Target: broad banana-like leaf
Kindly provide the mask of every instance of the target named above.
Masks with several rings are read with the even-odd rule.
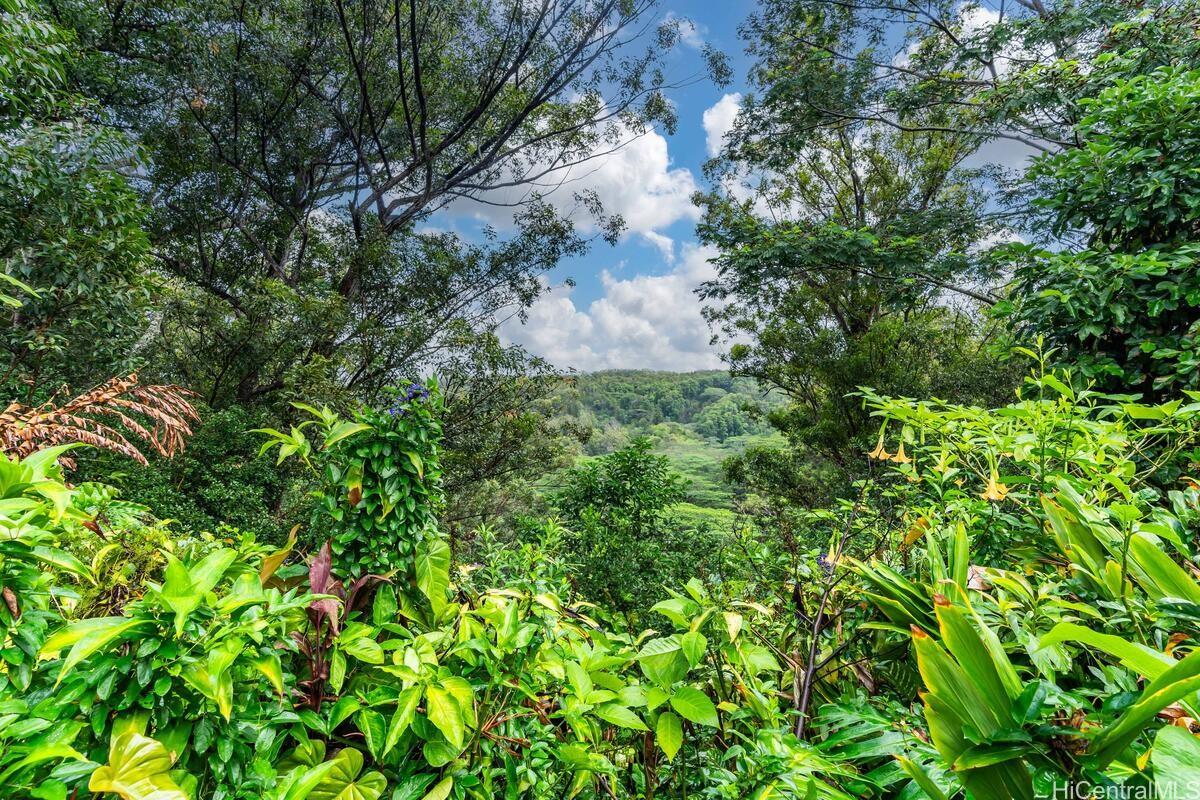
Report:
[[[1154,785],[1158,796],[1162,798],[1183,798],[1200,788],[1200,739],[1184,727],[1168,726],[1161,729],[1155,738],[1151,759],[1154,771]]]
[[[1137,737],[1162,709],[1200,689],[1200,649],[1193,652],[1157,677],[1148,684],[1137,701],[1130,706],[1121,717],[1103,730],[1093,739],[1090,750],[1102,768],[1120,755]]]
[[[924,631],[914,627],[912,634],[920,673],[928,691],[924,694],[925,714],[934,745],[975,800],[1033,800],[1032,778],[1019,753],[1013,752],[1011,741],[991,746],[975,744],[966,734],[973,731],[972,738],[988,738],[1015,725],[1012,713],[1012,700],[988,649],[978,634],[965,628],[969,624],[961,612],[948,611],[951,607],[939,604],[938,615],[952,635],[947,642],[956,648],[953,656]]]
[[[1105,634],[1075,623],[1063,622],[1056,625],[1046,634],[1039,639],[1039,643],[1044,647],[1068,641],[1073,641],[1084,644],[1119,659],[1122,665],[1137,672],[1142,676],[1153,679],[1159,676],[1177,662],[1171,656],[1141,644],[1110,634]]]
[[[994,633],[973,614],[970,618],[962,608],[943,602],[937,602],[935,610],[943,641],[948,649],[980,687],[985,698],[994,703],[998,719],[1003,719],[1011,708],[1011,701],[1016,699],[1022,691],[1022,683]]]

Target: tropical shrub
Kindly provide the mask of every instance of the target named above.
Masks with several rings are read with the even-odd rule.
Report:
[[[575,584],[582,595],[632,619],[634,612],[648,608],[662,593],[664,585],[680,585],[697,573],[720,573],[721,567],[722,534],[708,524],[687,527],[671,509],[685,499],[687,481],[671,468],[668,458],[652,453],[650,440],[641,437],[627,447],[567,471],[551,502],[562,516],[567,533],[564,539],[564,557],[572,563]]]
[[[1185,645],[1194,638],[1200,592],[1191,537],[1200,497],[1190,479],[1178,484],[1197,432],[1197,401],[1142,405],[1070,387],[1069,376],[1042,374],[1030,378],[1018,403],[992,412],[935,402],[886,399],[867,392],[867,402],[884,423],[875,457],[892,461],[910,494],[909,523],[873,560],[851,563],[866,587],[864,595],[886,620],[872,625],[911,639],[924,687],[924,713],[934,745],[963,787],[975,798],[1032,798],[1056,791],[1084,792],[1088,786],[1167,787],[1176,777],[1152,770],[1157,742],[1162,718],[1189,724],[1194,693],[1200,685],[1200,658]]]
[[[444,572],[449,562],[449,547],[437,531],[437,516],[444,501],[441,493],[439,459],[441,398],[435,383],[426,386],[415,382],[401,392],[387,410],[363,409],[350,420],[343,420],[327,408],[320,410],[300,404],[296,407],[315,417],[293,428],[288,435],[268,428],[262,432],[271,437],[261,450],[279,447],[279,462],[295,454],[310,464],[315,456],[324,484],[314,505],[312,525],[314,536],[328,536],[338,569],[356,577],[371,572],[400,572],[420,582],[431,602],[441,602],[440,593],[427,583],[435,572]],[[322,446],[315,451],[305,436],[305,430],[315,424],[322,434]]]
[[[1009,302],[997,307],[1027,336],[1041,334],[1060,349],[1059,356],[1077,371],[1114,391],[1138,390],[1148,397],[1197,388],[1198,362],[1194,341],[1200,314],[1200,286],[1197,282],[1195,234],[1200,212],[1200,183],[1196,178],[1200,157],[1200,138],[1192,118],[1200,96],[1200,72],[1181,66],[1161,67],[1146,75],[1140,50],[1102,55],[1097,61],[1098,94],[1081,101],[1082,116],[1075,128],[1081,146],[1039,159],[1028,178],[1042,196],[1035,203],[1057,234],[1076,234],[1085,247],[1045,249],[1020,245],[1005,251],[1017,268]]]
[[[160,520],[172,520],[182,532],[216,531],[225,525],[254,533],[259,540],[282,545],[291,526],[308,516],[310,507],[303,494],[311,485],[297,469],[274,464],[270,459],[257,458],[263,438],[252,431],[270,423],[266,414],[239,408],[214,409],[196,401],[201,420],[194,424],[185,449],[169,456],[149,453],[147,465],[135,464],[116,453],[96,450],[80,452],[75,478],[99,482],[118,488],[121,495],[145,506]]]

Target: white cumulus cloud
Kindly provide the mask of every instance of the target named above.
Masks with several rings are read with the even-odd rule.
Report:
[[[718,351],[710,345],[710,331],[701,313],[702,304],[694,291],[704,281],[715,276],[715,268],[708,260],[716,255],[716,250],[689,243],[682,245],[679,264],[667,274],[618,278],[606,270],[601,276],[604,295],[582,308],[575,304],[572,288],[556,288],[541,297],[531,308],[526,325],[512,319],[501,327],[501,335],[508,341],[517,343],[561,368],[569,367],[586,371],[610,368],[638,368],[683,371],[721,367]]]
[[[741,93],[727,93],[715,104],[703,112],[702,122],[706,137],[707,150],[710,157],[714,157],[718,155],[723,147],[725,138],[732,129],[739,110],[742,97]]]
[[[665,253],[665,237],[659,231],[681,220],[696,220],[700,213],[690,200],[699,185],[690,169],[673,166],[666,138],[652,129],[639,134],[626,128],[617,144],[606,142],[597,146],[595,158],[557,170],[541,178],[537,188],[545,200],[570,217],[585,231],[594,230],[594,219],[575,199],[578,194],[594,191],[607,215],[619,215],[625,220],[627,233],[641,236]],[[531,192],[528,187],[513,187],[484,193],[481,203],[467,198],[451,205],[450,213],[469,214],[499,227],[511,225],[512,205],[527,199]]]

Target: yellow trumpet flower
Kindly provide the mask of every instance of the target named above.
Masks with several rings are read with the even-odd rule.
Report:
[[[871,458],[877,459],[885,461],[892,458],[892,454],[888,453],[884,447],[884,435],[885,431],[881,429],[878,441],[876,447],[867,455]]]
[[[912,463],[912,459],[905,454],[903,441],[901,441],[897,452],[892,458],[896,463],[907,464]]]
[[[1003,500],[1009,492],[1009,488],[998,480],[998,476],[993,472],[989,477],[985,490],[980,496],[984,499],[989,501],[998,502]]]

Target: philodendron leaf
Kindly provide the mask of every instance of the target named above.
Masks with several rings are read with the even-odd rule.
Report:
[[[444,540],[439,538],[430,538],[418,545],[415,563],[417,585],[430,602],[435,612],[439,612],[446,606],[446,594],[449,584],[449,570],[451,557],[450,548]]]
[[[427,709],[428,718],[442,733],[452,746],[461,750],[464,742],[466,728],[459,702],[451,692],[439,686],[429,686],[426,691]]]
[[[115,738],[111,744],[108,764],[98,768],[92,773],[88,786],[89,790],[98,794],[113,793],[126,800],[190,800],[170,775],[172,760],[165,746],[152,738],[130,731]]]
[[[309,794],[309,800],[378,800],[386,788],[386,780],[382,774],[376,771],[362,772],[363,764],[362,753],[352,748],[345,748],[337,753],[333,760],[335,765],[320,783]]]
[[[307,800],[315,789],[338,764],[333,760],[310,767],[295,767],[282,784],[276,787],[276,794],[283,800]]]

